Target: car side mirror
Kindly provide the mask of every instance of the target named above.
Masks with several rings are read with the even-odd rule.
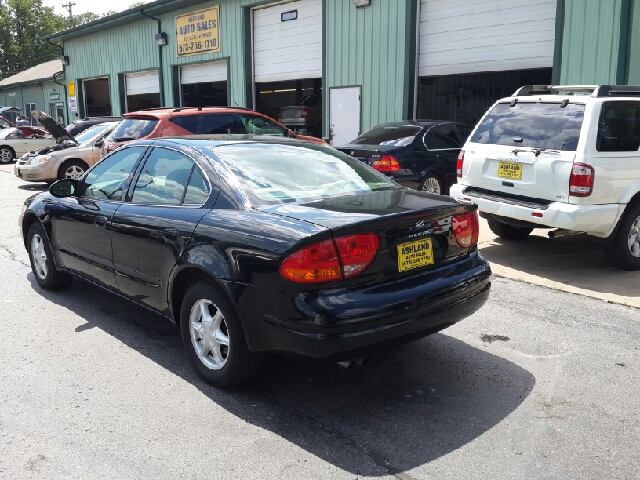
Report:
[[[78,181],[74,179],[63,179],[55,182],[49,187],[49,191],[54,197],[59,198],[64,198],[68,197],[75,196],[78,190]]]
[[[104,143],[104,139],[100,139],[95,143],[95,147],[102,147]]]

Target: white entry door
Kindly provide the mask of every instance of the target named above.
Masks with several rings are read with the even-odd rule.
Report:
[[[361,87],[332,88],[330,90],[330,124],[331,146],[339,146],[348,144],[360,134],[360,123]]]

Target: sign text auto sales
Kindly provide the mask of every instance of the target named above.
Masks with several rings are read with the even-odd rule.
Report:
[[[213,53],[220,52],[219,24],[220,18],[220,6],[216,6],[176,16],[176,24],[177,56],[180,57],[205,53]]]

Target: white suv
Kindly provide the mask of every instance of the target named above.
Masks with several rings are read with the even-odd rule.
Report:
[[[460,153],[457,166],[458,184],[451,186],[450,195],[458,199],[476,203],[494,233],[506,239],[522,239],[535,228],[548,228],[584,232],[598,239],[608,260],[620,268],[631,270],[640,269],[640,120],[640,86],[524,86],[512,96],[498,101],[478,123]]]

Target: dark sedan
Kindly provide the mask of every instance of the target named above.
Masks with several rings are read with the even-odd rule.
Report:
[[[372,349],[401,343],[441,330],[473,313],[485,303],[490,289],[490,267],[477,251],[478,223],[476,205],[399,187],[375,170],[327,146],[297,140],[247,136],[197,137],[140,141],[118,149],[91,168],[80,180],[61,180],[26,202],[20,223],[35,279],[44,289],[66,287],[75,274],[158,312],[179,324],[188,357],[200,376],[218,387],[243,380],[258,371],[264,352],[279,352],[333,360],[355,359]]]
[[[400,184],[407,187],[438,194],[447,194],[450,186],[456,182],[456,162],[460,151],[472,129],[467,125],[456,123],[431,120],[420,120],[380,124],[361,135],[349,144],[337,147],[337,149],[371,166],[375,169],[386,174]]]

